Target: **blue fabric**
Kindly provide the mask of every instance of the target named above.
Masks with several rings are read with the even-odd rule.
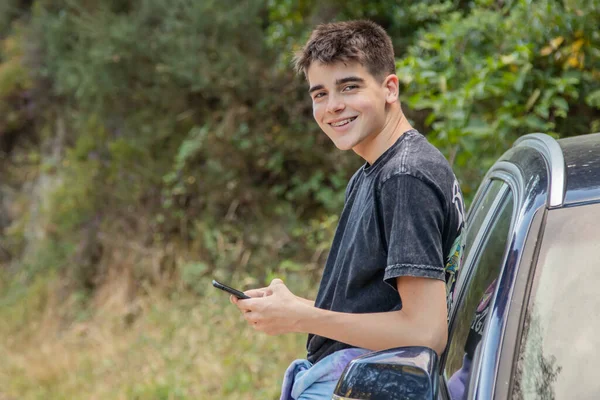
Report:
[[[330,400],[339,379],[344,369],[352,359],[371,351],[359,348],[348,348],[331,354],[315,364],[313,364],[305,359],[299,359],[292,362],[285,372],[280,400],[320,400],[325,399]]]
[[[466,353],[463,358],[463,364],[460,370],[456,371],[450,378],[448,381],[448,389],[450,393],[450,398],[453,400],[459,400],[466,399],[467,394],[467,390],[469,383],[471,370],[471,366],[472,360]]]

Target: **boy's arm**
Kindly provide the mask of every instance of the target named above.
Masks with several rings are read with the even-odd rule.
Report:
[[[447,338],[445,285],[443,281],[428,278],[400,277],[397,281],[397,287],[402,294],[403,310],[390,312],[362,314],[342,313],[315,308],[311,302],[297,297],[277,278],[269,287],[270,295],[263,297],[246,300],[232,300],[244,314],[247,321],[257,330],[270,334],[279,334],[291,332],[311,333],[326,337],[355,346],[373,350],[379,350],[410,345],[423,345],[433,349],[440,354],[444,350]]]
[[[445,288],[444,282],[435,279],[411,277],[399,277],[397,281],[397,287],[402,296],[403,308],[398,311],[364,314],[340,313],[316,308],[305,318],[299,320],[299,331],[313,333],[355,346],[373,350],[381,350],[396,347],[412,345],[420,345],[430,347],[440,354],[444,351],[447,339],[447,318]]]
[[[315,301],[313,300],[311,300],[297,296],[296,295],[297,299],[298,299],[307,305],[314,307],[315,303]]]

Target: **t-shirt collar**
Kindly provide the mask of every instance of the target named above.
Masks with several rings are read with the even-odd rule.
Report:
[[[395,150],[400,146],[405,137],[419,132],[414,129],[410,129],[402,134],[396,141],[396,142],[389,147],[381,156],[377,158],[373,164],[369,164],[367,161],[363,166],[363,170],[367,175],[378,169],[379,166],[385,164],[386,161],[395,154]]]

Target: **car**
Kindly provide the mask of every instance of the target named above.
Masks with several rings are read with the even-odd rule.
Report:
[[[535,133],[521,137],[487,172],[468,211],[464,256],[449,311],[449,335],[446,349],[440,358],[432,349],[418,346],[398,348],[366,354],[352,361],[345,369],[334,392],[333,399],[593,399],[600,398],[600,381],[598,377],[600,352],[600,133],[572,137],[557,140],[546,134]]]

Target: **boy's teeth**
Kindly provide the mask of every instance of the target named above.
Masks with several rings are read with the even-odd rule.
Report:
[[[334,123],[330,124],[333,126],[338,127],[346,124],[352,121],[353,119],[354,118],[350,118]]]

